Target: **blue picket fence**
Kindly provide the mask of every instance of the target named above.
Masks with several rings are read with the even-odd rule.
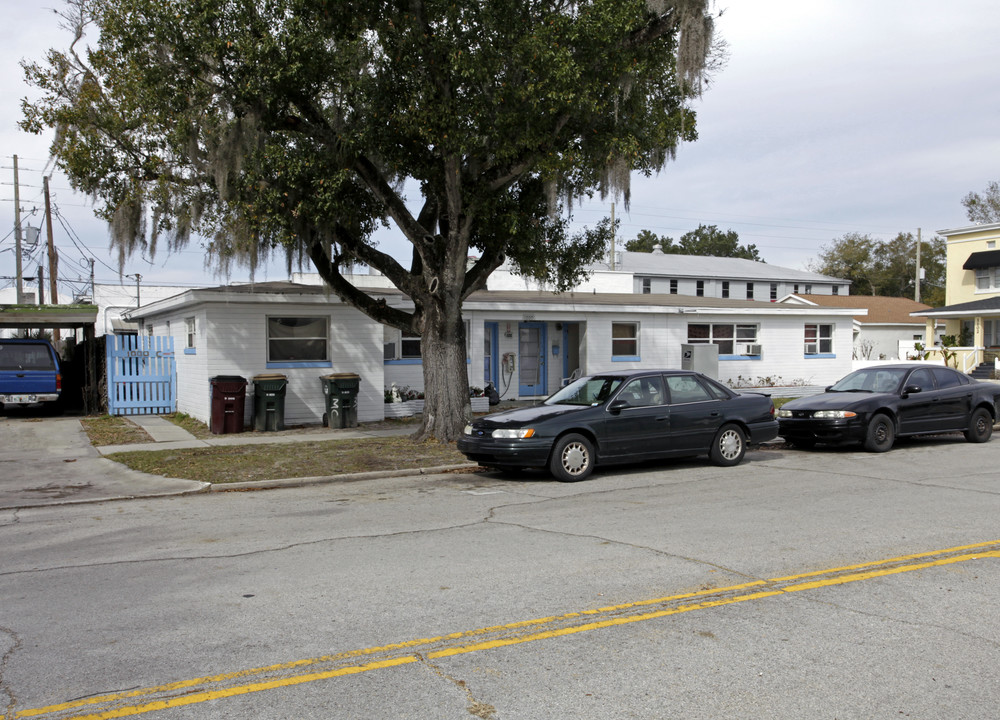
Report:
[[[130,415],[171,413],[176,411],[176,370],[172,337],[141,336],[135,335],[107,335],[106,342],[108,410],[110,415]]]

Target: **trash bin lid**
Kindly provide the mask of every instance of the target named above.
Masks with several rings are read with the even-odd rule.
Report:
[[[360,380],[360,376],[354,373],[334,373],[323,376],[322,375],[322,379],[328,379],[332,380],[339,379],[356,379]]]
[[[287,377],[285,375],[277,373],[265,373],[253,376],[252,380],[255,382],[259,381],[278,380],[287,380]]]
[[[247,382],[246,378],[241,376],[220,375],[218,376],[214,376],[210,378],[210,382],[215,383],[245,383]]]

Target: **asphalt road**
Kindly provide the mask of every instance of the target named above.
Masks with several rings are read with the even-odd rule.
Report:
[[[526,720],[578,718],[995,718],[1000,704],[1000,564],[1000,440],[973,446],[958,437],[909,443],[881,456],[849,450],[753,452],[735,469],[689,460],[600,473],[582,484],[560,484],[540,475],[457,474],[397,478],[281,490],[197,495],[0,511],[0,710],[6,718],[404,718]]]

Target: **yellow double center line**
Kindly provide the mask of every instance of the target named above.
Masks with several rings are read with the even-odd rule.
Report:
[[[49,720],[91,720],[121,718],[266,690],[287,687],[338,677],[552,638],[738,603],[981,559],[1000,557],[1000,540],[860,564],[641,601],[409,641],[178,682],[16,712],[13,718],[45,718]]]

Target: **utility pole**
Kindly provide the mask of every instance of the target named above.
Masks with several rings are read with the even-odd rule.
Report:
[[[920,285],[921,277],[921,228],[918,228],[916,246],[916,266],[915,289],[915,293],[914,298],[916,302],[920,302],[921,298],[921,289]]]
[[[44,269],[42,264],[39,264],[37,268],[38,296],[38,305],[44,305]]]
[[[14,189],[15,221],[14,232],[15,230],[15,245],[16,291],[16,300],[17,304],[24,304],[23,277],[22,254],[22,240],[20,214],[19,185],[18,176],[18,157],[15,153],[13,157]]]
[[[49,278],[50,302],[54,305],[58,305],[58,293],[57,289],[58,273],[58,255],[54,247],[49,184],[49,177],[45,176],[43,181],[45,208],[45,218],[47,234],[47,241],[49,268]],[[53,340],[57,342],[61,341],[61,333],[59,329],[53,329]]]
[[[140,282],[142,277],[140,273],[135,273],[134,278],[135,276],[136,284],[137,296],[137,300],[136,304],[137,308],[141,306],[140,299]]]

